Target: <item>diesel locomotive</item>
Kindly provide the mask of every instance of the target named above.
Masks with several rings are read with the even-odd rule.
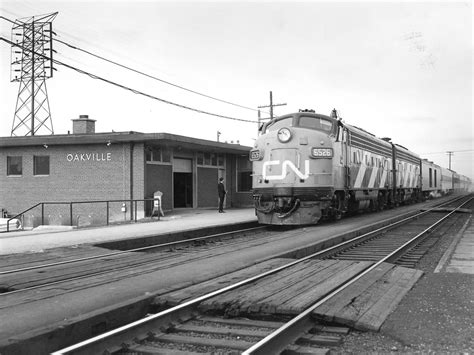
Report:
[[[312,110],[304,110],[272,119],[261,127],[261,132],[249,156],[252,163],[252,190],[258,221],[263,224],[292,225],[315,224],[322,218],[340,219],[346,213],[361,210],[379,210],[396,205],[418,201],[426,197],[422,185],[422,159],[415,153],[399,145],[395,144],[388,138],[378,138],[363,129],[343,123],[334,108],[329,116],[316,113]],[[440,167],[436,175],[440,189],[442,172]],[[431,178],[432,184],[434,180],[433,174]]]

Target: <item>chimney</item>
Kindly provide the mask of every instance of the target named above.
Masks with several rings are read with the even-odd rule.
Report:
[[[96,120],[89,119],[88,115],[80,115],[78,119],[72,119],[73,123],[73,134],[91,134],[95,133],[95,124]]]

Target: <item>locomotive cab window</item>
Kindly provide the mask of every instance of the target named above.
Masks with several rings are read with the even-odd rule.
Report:
[[[293,125],[293,117],[287,117],[285,118],[279,119],[268,123],[265,130],[266,132],[277,131],[281,128],[285,127],[289,127]]]
[[[323,119],[323,118],[308,116],[300,116],[298,125],[299,127],[312,129],[322,131],[329,133],[333,130],[333,124],[331,121]]]

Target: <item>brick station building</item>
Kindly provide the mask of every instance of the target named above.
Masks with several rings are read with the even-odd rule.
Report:
[[[42,202],[117,201],[109,203],[107,212],[104,203],[74,204],[73,209],[64,205],[44,205],[49,210],[40,212],[38,207],[25,214],[24,225],[35,226],[40,224],[39,215],[46,215],[44,224],[87,225],[101,223],[106,219],[112,221],[150,216],[153,209],[151,201],[135,203],[129,201],[152,198],[155,191],[162,191],[162,207],[165,212],[178,208],[217,208],[217,182],[219,177],[224,177],[227,191],[226,207],[252,207],[251,184],[251,167],[248,157],[249,147],[205,140],[164,133],[115,132],[109,133],[95,133],[95,121],[84,115],[74,120],[72,134],[60,135],[13,137],[0,137],[0,208],[11,216]]]

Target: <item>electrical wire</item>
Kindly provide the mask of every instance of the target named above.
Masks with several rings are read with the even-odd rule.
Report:
[[[238,107],[258,112],[259,110],[224,100],[205,94],[184,87],[159,78],[141,71],[119,63],[96,54],[63,41],[56,38],[53,38],[54,41],[61,43],[71,48],[85,53],[107,62],[136,73],[169,85],[204,97],[224,103]]]
[[[451,152],[452,153],[469,152],[473,152],[474,150],[472,149],[468,149],[466,150],[459,150],[449,151],[437,152],[433,152],[421,153],[421,155],[438,154],[443,154]]]
[[[218,114],[194,108],[167,100],[160,98],[118,83],[113,81],[88,72],[57,60],[53,59],[51,60],[56,64],[61,65],[75,71],[88,76],[94,79],[96,79],[137,94],[165,103],[196,112],[226,119],[256,124],[257,121],[237,118]],[[31,51],[30,49],[24,48],[20,45],[6,39],[0,36],[0,39],[13,46],[15,46],[27,51]],[[48,57],[43,54],[34,52],[33,54],[49,59]]]
[[[205,94],[184,87],[159,78],[155,76],[145,73],[141,71],[119,63],[109,59],[76,46],[56,38],[53,38],[54,41],[58,42],[67,46],[71,48],[85,53],[102,60],[112,64],[131,71],[174,87],[196,94],[210,99],[231,105],[253,111],[258,112],[259,110],[224,100]],[[5,16],[0,16],[0,18],[4,19],[16,25],[16,22],[4,17]]]

